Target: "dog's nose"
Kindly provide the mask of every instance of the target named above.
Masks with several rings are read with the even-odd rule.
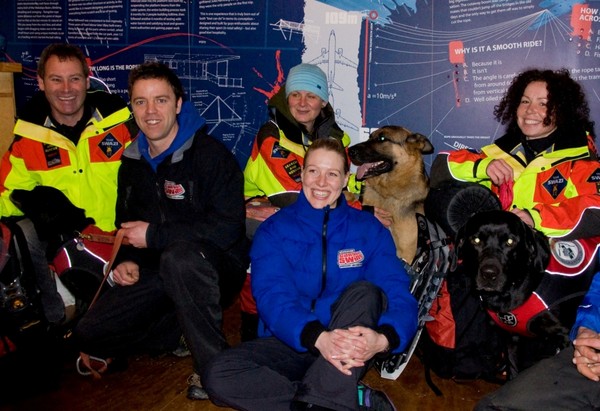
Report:
[[[488,264],[486,265],[481,266],[479,271],[482,278],[484,280],[488,282],[492,282],[496,280],[499,274],[499,270],[498,269],[495,265]]]

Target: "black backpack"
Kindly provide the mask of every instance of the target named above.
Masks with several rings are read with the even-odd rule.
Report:
[[[42,310],[33,274],[33,268],[25,239],[18,225],[9,219],[4,219],[0,224],[0,386],[2,390],[0,397],[0,406],[25,397],[30,397],[40,392],[58,388],[60,374],[62,370],[60,340],[49,332]]]
[[[463,274],[460,267],[448,273],[437,298],[433,303],[430,312],[432,320],[426,323],[417,350],[417,355],[421,360],[425,368],[427,382],[437,395],[441,395],[441,391],[432,382],[430,372],[432,371],[438,376],[445,379],[466,380],[481,379],[491,382],[502,383],[505,366],[505,345],[499,328],[494,325],[492,320],[482,306],[479,299],[472,291],[472,281]]]

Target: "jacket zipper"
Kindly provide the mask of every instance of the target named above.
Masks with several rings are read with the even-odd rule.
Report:
[[[312,300],[311,307],[311,312],[314,312],[317,300],[321,297],[326,287],[327,273],[327,230],[329,215],[330,208],[328,205],[325,209],[325,213],[322,228],[321,238],[322,246],[322,270],[321,289],[317,298]]]

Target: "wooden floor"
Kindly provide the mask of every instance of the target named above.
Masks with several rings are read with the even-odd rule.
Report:
[[[75,369],[74,358],[70,358],[65,364],[60,384],[60,389],[55,390],[0,407],[1,410],[39,410],[58,411],[147,410],[152,411],[175,410],[204,410],[208,411],[227,410],[216,406],[207,401],[191,401],[186,398],[186,380],[191,371],[191,357],[181,358],[169,355],[158,357],[141,356],[130,359],[128,368],[124,371],[107,375],[97,381],[78,375]],[[443,393],[441,397],[436,396],[425,382],[423,368],[418,358],[414,357],[397,380],[383,380],[373,369],[368,373],[365,382],[374,388],[381,389],[387,393],[399,410],[443,410],[448,411],[471,410],[480,397],[498,386],[481,381],[458,383],[451,380],[442,380],[433,375],[433,380]],[[235,345],[239,340],[239,320],[236,305],[225,313],[225,332],[229,341]]]

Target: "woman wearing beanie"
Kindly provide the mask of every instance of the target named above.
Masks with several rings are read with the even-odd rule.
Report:
[[[294,202],[301,190],[300,176],[306,151],[313,141],[321,138],[332,137],[342,141],[344,148],[350,145],[350,137],[336,124],[333,108],[328,102],[328,84],[326,74],[316,65],[303,63],[290,68],[285,84],[268,102],[270,120],[260,128],[253,145],[251,154],[244,171],[244,192],[246,199],[267,197],[272,207],[258,207],[260,217],[255,218],[250,215],[247,219],[247,235],[251,238],[265,216]],[[249,275],[241,295],[241,337],[243,341],[255,338],[257,330],[258,318],[254,301],[250,294]],[[357,187],[349,191],[359,193],[360,189],[352,174],[348,187]]]
[[[328,102],[328,84],[326,74],[316,65],[302,63],[290,69],[284,86],[268,102],[270,120],[260,128],[253,145],[251,155],[244,171],[245,181],[244,193],[247,198],[267,196],[274,206],[282,207],[294,202],[301,188],[300,175],[306,149],[314,140],[325,137],[333,137],[342,141],[346,148],[350,143],[350,138],[336,123],[333,108]]]

